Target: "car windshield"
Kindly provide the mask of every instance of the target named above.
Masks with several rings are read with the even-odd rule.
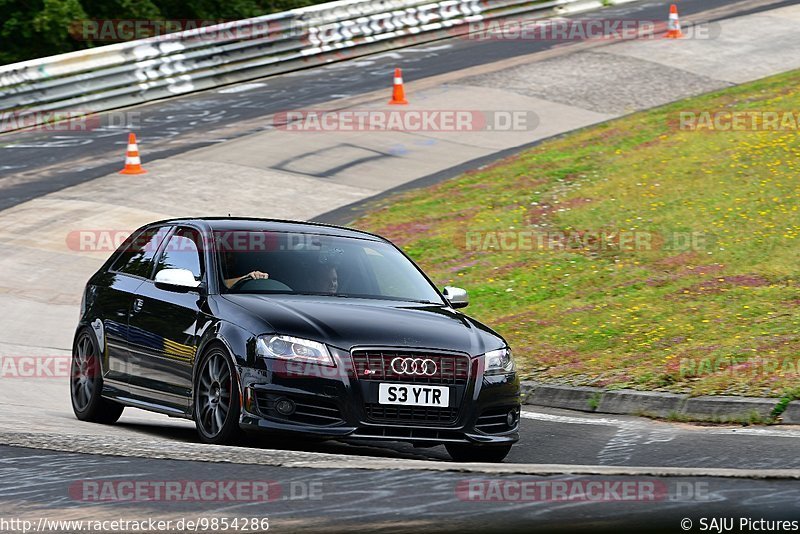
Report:
[[[302,294],[397,300],[443,304],[441,297],[418,268],[393,246],[383,242],[362,239],[301,233],[232,230],[213,232],[219,259],[223,291],[230,293],[269,294]]]

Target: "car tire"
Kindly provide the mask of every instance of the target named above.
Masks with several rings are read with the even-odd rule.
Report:
[[[226,349],[216,344],[208,348],[199,361],[195,378],[193,401],[193,416],[200,440],[204,443],[222,445],[228,445],[238,443],[244,435],[239,425],[241,411],[239,386],[234,367]]]
[[[446,448],[452,459],[458,462],[476,462],[499,463],[503,461],[509,453],[512,446],[511,444],[490,446],[478,445],[456,444],[446,444]]]
[[[102,368],[100,362],[100,354],[95,337],[89,329],[82,329],[74,340],[70,370],[70,393],[73,411],[78,420],[103,424],[113,424],[119,419],[124,409],[122,405],[102,397],[103,383]]]

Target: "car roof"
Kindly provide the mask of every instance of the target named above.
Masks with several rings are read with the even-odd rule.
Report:
[[[270,219],[239,217],[201,217],[197,218],[176,218],[153,222],[146,226],[151,226],[161,224],[193,224],[206,227],[207,230],[216,231],[231,231],[238,230],[297,233],[307,233],[364,239],[376,241],[387,241],[383,238],[367,232],[338,226],[319,223],[276,219]]]

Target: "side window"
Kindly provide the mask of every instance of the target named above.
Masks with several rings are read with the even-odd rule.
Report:
[[[127,248],[114,262],[110,270],[146,278],[150,277],[152,271],[154,258],[164,238],[168,232],[169,227],[157,227],[146,229],[132,238]]]
[[[196,280],[201,280],[203,272],[200,252],[202,240],[197,230],[189,228],[181,227],[170,237],[158,261],[155,273],[163,269],[186,269],[192,272]]]

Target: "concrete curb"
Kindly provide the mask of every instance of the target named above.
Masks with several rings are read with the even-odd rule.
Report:
[[[782,415],[782,421],[787,424],[800,424],[800,401],[793,401],[788,404],[786,409]]]
[[[587,412],[667,418],[680,420],[725,423],[754,423],[773,422],[781,424],[800,424],[800,401],[791,402],[777,420],[771,421],[773,411],[779,403],[779,399],[731,396],[713,396],[691,397],[687,395],[646,391],[624,390],[605,390],[601,388],[561,386],[539,383],[531,381],[522,381],[522,404]]]

